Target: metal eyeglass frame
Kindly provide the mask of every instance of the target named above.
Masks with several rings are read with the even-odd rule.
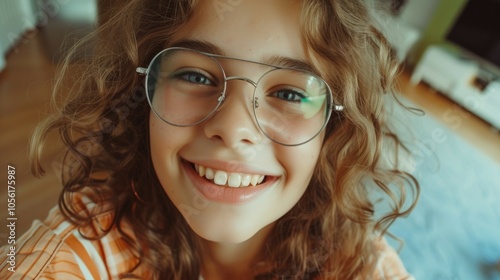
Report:
[[[136,72],[142,76],[145,76],[144,83],[146,93],[148,102],[155,115],[168,124],[179,127],[186,127],[198,125],[213,116],[219,109],[222,105],[226,97],[227,82],[233,80],[240,80],[248,82],[254,87],[253,98],[253,109],[254,119],[260,130],[267,138],[276,143],[286,146],[298,146],[306,143],[314,139],[326,126],[330,118],[333,111],[339,112],[345,110],[343,105],[334,103],[333,96],[330,86],[319,76],[311,72],[301,69],[297,69],[290,67],[284,67],[255,61],[209,53],[188,48],[182,47],[170,47],[161,51],[152,58],[147,68],[141,67],[136,67]],[[160,116],[153,107],[152,100],[150,99],[148,85],[148,76],[154,63],[157,58],[166,52],[176,50],[193,52],[203,55],[213,60],[220,69],[224,79],[224,84],[222,90],[221,95],[218,99],[218,104],[207,116],[193,124],[181,125],[169,122]],[[286,144],[278,141],[270,137],[261,126],[259,122],[255,111],[258,106],[258,101],[255,95],[258,84],[264,76],[273,71],[282,69],[300,71],[311,75],[321,80],[326,86],[331,101],[328,105],[328,114],[325,119],[324,123],[317,133],[312,136],[307,140],[296,144]],[[262,74],[260,78],[256,82],[248,78],[241,76],[227,76],[222,66],[216,58],[232,60],[244,62],[271,67],[272,69]]]

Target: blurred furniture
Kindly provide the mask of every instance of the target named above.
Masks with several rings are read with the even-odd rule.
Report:
[[[97,23],[97,13],[98,8],[97,0],[90,0],[68,1],[63,2],[55,0],[37,0],[37,13],[43,13],[47,16],[46,20],[39,23],[43,39],[49,59],[56,63],[62,60],[68,51],[75,43],[94,30]],[[76,58],[90,56],[93,49],[93,43],[86,45],[82,52],[78,53]]]
[[[15,47],[15,45],[20,43],[24,40],[23,35],[26,32],[35,28],[36,22],[35,15],[32,8],[31,0],[18,0],[14,1],[10,0],[0,0],[0,71],[6,66],[5,55]]]
[[[420,37],[420,32],[415,28],[407,24],[401,20],[396,17],[391,20],[391,27],[386,29],[386,36],[389,42],[395,50],[399,61],[403,62],[407,57],[411,50],[416,44]]]
[[[461,58],[459,53],[456,53],[441,46],[430,46],[426,50],[422,58],[416,67],[412,75],[411,80],[412,84],[417,84],[422,81],[438,91],[446,95],[460,105],[489,123],[496,128],[500,129],[500,115],[497,110],[500,108],[500,81],[492,81],[484,88],[482,88],[474,82],[478,77],[481,70],[479,64],[474,61]]]

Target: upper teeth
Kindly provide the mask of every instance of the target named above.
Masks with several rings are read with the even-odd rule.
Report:
[[[218,170],[195,164],[195,168],[199,175],[209,180],[213,180],[214,183],[218,185],[224,186],[226,185],[230,187],[246,187],[250,185],[250,184],[254,186],[263,182],[265,175],[256,175],[237,173],[229,173],[224,171]]]

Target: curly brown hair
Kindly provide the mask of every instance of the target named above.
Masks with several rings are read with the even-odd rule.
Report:
[[[398,70],[398,63],[387,41],[377,26],[370,6],[364,0],[304,0],[300,22],[302,39],[321,74],[331,87],[335,97],[347,109],[327,124],[325,139],[315,171],[307,190],[295,207],[279,220],[266,246],[267,262],[256,265],[267,269],[255,279],[305,279],[322,278],[335,279],[372,278],[377,258],[374,242],[376,233],[382,235],[396,218],[408,214],[415,205],[419,192],[418,181],[398,166],[396,152],[390,166],[383,159],[386,150],[399,151],[405,148],[390,129],[385,116],[386,96],[394,97],[392,90]],[[199,246],[197,238],[163,190],[153,169],[149,148],[149,109],[140,77],[135,72],[136,67],[145,65],[168,44],[171,36],[189,20],[197,4],[197,0],[129,0],[124,6],[107,14],[107,19],[87,40],[96,43],[91,60],[75,60],[85,41],[76,46],[69,54],[60,70],[54,92],[58,96],[64,97],[56,113],[39,125],[32,138],[30,153],[33,172],[38,176],[44,173],[40,161],[46,137],[52,130],[58,130],[67,150],[63,160],[62,178],[64,187],[58,205],[68,219],[82,227],[92,223],[94,213],[83,215],[71,203],[71,193],[91,191],[113,204],[115,213],[113,223],[135,249],[138,257],[160,279],[197,279],[200,274]],[[376,216],[374,202],[370,194],[378,191],[388,198],[391,210]],[[121,228],[123,221],[132,225],[135,238],[125,234]]]

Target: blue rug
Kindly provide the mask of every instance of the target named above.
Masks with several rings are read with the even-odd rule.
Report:
[[[413,173],[421,184],[421,196],[416,208],[408,217],[397,221],[390,227],[390,232],[404,240],[400,255],[407,269],[416,279],[429,280],[465,280],[500,279],[500,274],[494,265],[500,262],[500,165],[461,138],[450,128],[439,123],[429,115],[419,116],[394,107],[393,117],[404,137],[410,141],[414,160]],[[448,121],[454,121],[451,126],[460,124],[458,116],[448,115]],[[396,249],[399,245],[398,241],[387,239]]]

